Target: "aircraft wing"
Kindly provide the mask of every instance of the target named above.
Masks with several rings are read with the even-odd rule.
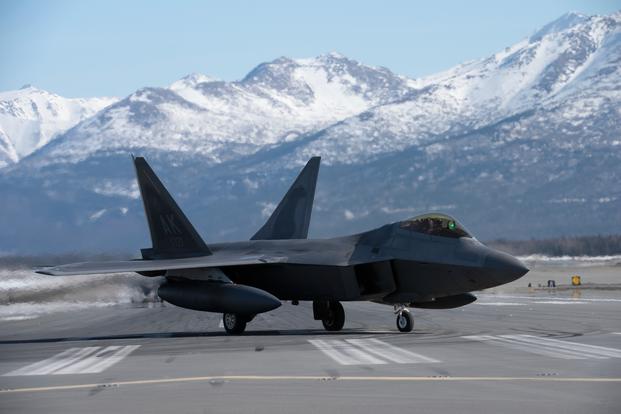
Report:
[[[225,256],[211,255],[207,256],[173,259],[139,260],[118,261],[84,262],[48,267],[43,267],[35,269],[36,273],[55,276],[62,276],[96,274],[116,273],[127,272],[141,272],[186,269],[221,267],[276,263],[283,263],[287,261],[287,257],[282,256],[250,255],[229,255]]]

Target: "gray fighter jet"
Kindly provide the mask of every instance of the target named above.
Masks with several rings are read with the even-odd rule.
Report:
[[[270,311],[280,306],[282,301],[291,301],[295,306],[301,301],[312,301],[314,320],[321,320],[326,331],[338,331],[344,326],[345,314],[341,301],[370,301],[394,306],[398,331],[408,332],[413,329],[413,318],[408,308],[448,309],[463,306],[477,300],[470,292],[505,284],[525,275],[529,271],[519,260],[507,254],[488,248],[471,235],[456,219],[444,214],[432,213],[389,224],[363,233],[328,239],[309,240],[307,237],[320,161],[319,157],[311,158],[264,226],[248,241],[206,244],[181,210],[143,157],[133,158],[152,241],[152,247],[141,251],[143,260],[77,263],[37,269],[38,273],[57,276],[128,272],[135,272],[147,277],[164,276],[166,281],[157,289],[160,298],[177,306],[195,310],[222,313],[224,329],[231,334],[240,334],[257,314]]]

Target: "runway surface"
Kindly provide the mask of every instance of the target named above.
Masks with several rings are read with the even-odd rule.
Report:
[[[8,318],[0,322],[0,413],[100,413],[125,412],[174,413],[277,413],[312,412],[373,413],[383,412],[538,413],[619,413],[621,406],[621,292],[613,291],[541,292],[500,295],[482,294],[476,303],[454,310],[414,310],[415,328],[411,334],[398,333],[391,307],[367,303],[345,303],[347,321],[344,331],[335,334],[323,331],[321,323],[312,319],[311,304],[285,305],[275,311],[257,316],[243,336],[225,336],[218,315],[189,311],[166,305],[113,306],[56,313],[35,318]]]

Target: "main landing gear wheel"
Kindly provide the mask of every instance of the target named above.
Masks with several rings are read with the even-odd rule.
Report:
[[[411,314],[407,309],[402,309],[404,310],[399,311],[397,315],[396,322],[397,327],[400,332],[410,332],[413,330],[414,322],[413,318]]]
[[[336,301],[331,301],[328,305],[328,310],[327,317],[321,320],[326,331],[338,331],[342,329],[344,325],[345,319],[345,315],[343,307],[340,302]]]
[[[243,333],[246,327],[248,320],[247,316],[231,313],[223,313],[223,324],[225,331],[229,334],[239,334]]]

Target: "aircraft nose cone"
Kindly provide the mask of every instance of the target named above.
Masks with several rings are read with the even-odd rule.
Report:
[[[529,270],[520,260],[508,254],[496,251],[489,253],[485,260],[484,265],[485,268],[492,272],[493,275],[503,283],[507,283],[517,279],[526,274]]]

